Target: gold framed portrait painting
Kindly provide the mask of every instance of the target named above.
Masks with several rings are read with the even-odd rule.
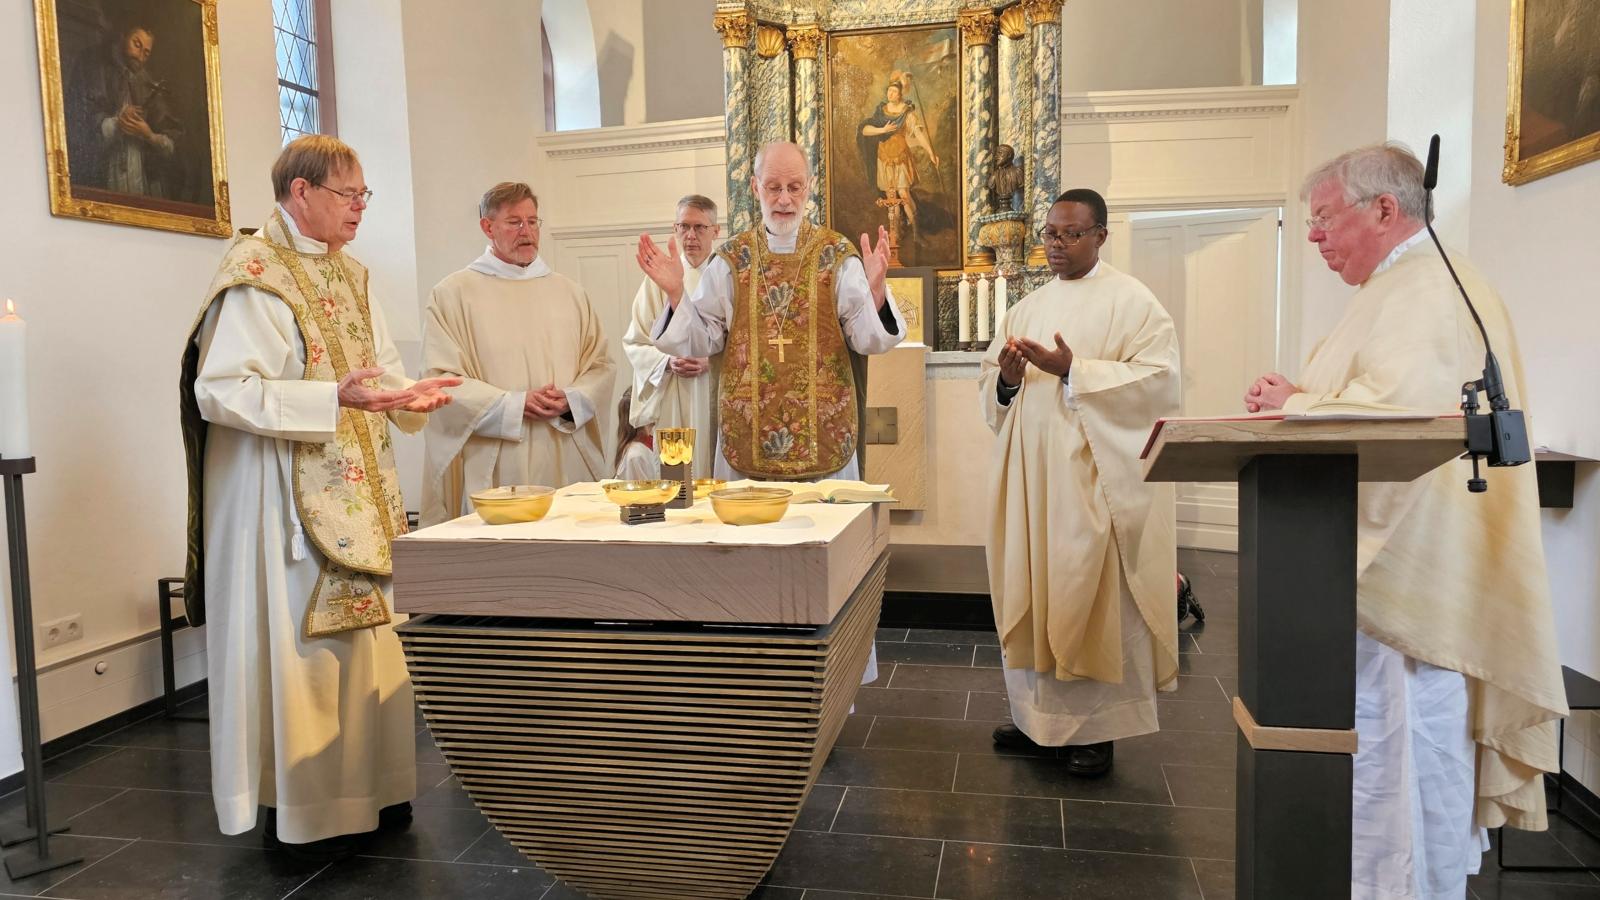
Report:
[[[952,24],[829,33],[826,57],[825,124],[828,224],[852,239],[886,225],[898,236],[894,266],[955,268],[962,266],[964,247],[961,109],[961,56],[958,29]]]
[[[216,0],[35,0],[51,209],[54,215],[221,237],[232,234],[222,127]]]
[[[1510,28],[1509,101],[1503,179],[1507,184],[1518,185],[1600,158],[1600,3],[1595,0],[1513,0]]]

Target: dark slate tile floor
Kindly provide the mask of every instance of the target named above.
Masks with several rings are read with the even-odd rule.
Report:
[[[1185,625],[1180,688],[1160,698],[1161,733],[1119,742],[1115,769],[1103,780],[1078,780],[1065,775],[1054,753],[1028,755],[996,752],[989,733],[1010,718],[994,632],[886,627],[877,633],[881,678],[863,690],[790,839],[754,900],[1057,900],[1217,900],[1233,896],[1234,741],[1229,702],[1237,686],[1237,581],[1234,556],[1182,551],[1180,560],[1209,616],[1204,625]],[[206,724],[157,718],[138,723],[47,762],[48,796],[54,817],[70,817],[72,833],[52,840],[52,848],[85,857],[82,865],[12,883],[0,872],[0,897],[115,898],[294,898],[582,900],[580,895],[523,858],[478,813],[419,724],[418,798],[411,830],[382,837],[357,859],[333,866],[303,865],[262,846],[260,830],[232,838],[218,833],[210,799]],[[1600,879],[1586,873],[1500,873],[1492,851],[1471,884],[1471,900],[1600,900]],[[1514,834],[1507,860],[1527,863],[1600,862],[1600,842],[1560,823],[1549,834]],[[21,818],[21,795],[0,798],[0,823]]]

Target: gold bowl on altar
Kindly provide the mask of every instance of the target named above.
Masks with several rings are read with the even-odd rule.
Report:
[[[711,492],[723,489],[726,485],[726,480],[713,478],[701,478],[695,480],[693,484],[694,496],[696,500],[703,499],[708,496]]]
[[[708,495],[715,515],[724,523],[737,526],[774,523],[782,519],[792,496],[792,491],[779,488],[746,487],[711,491]]]
[[[659,480],[625,481],[608,482],[602,485],[607,499],[619,506],[653,506],[665,504],[677,494],[680,484],[677,480],[660,479]]]
[[[537,521],[543,518],[552,506],[555,488],[536,484],[499,487],[470,494],[470,499],[476,512],[486,524],[495,525]]]

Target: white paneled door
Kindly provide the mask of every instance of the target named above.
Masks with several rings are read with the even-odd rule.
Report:
[[[1279,209],[1229,210],[1187,214],[1135,215],[1130,223],[1129,271],[1150,287],[1175,320],[1180,336],[1183,372],[1183,416],[1241,415],[1241,395],[1258,375],[1274,369],[1280,319],[1278,307],[1279,257]],[[1185,483],[1177,486],[1179,546],[1226,550],[1237,549],[1237,490],[1233,483]]]

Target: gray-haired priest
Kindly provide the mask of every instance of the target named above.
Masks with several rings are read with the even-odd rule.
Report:
[[[1544,774],[1557,771],[1556,720],[1567,713],[1541,538],[1538,490],[1533,466],[1486,468],[1487,494],[1467,492],[1468,464],[1457,460],[1405,484],[1361,484],[1358,503],[1355,721],[1360,745],[1353,762],[1353,898],[1463,897],[1488,845],[1485,829],[1503,825],[1534,830],[1546,828]],[[1302,194],[1309,212],[1307,240],[1316,244],[1328,267],[1356,290],[1343,316],[1293,382],[1276,372],[1260,376],[1243,397],[1248,411],[1302,412],[1313,402],[1330,399],[1393,405],[1433,415],[1456,412],[1464,383],[1482,376],[1484,343],[1441,255],[1427,235],[1423,164],[1399,144],[1355,149],[1319,167],[1306,179]],[[1521,409],[1527,384],[1509,313],[1488,281],[1462,255],[1452,254],[1456,274],[1475,304],[1504,372],[1504,385],[1513,406]]]
[[[367,295],[367,270],[342,250],[355,236],[371,196],[352,148],[328,136],[306,136],[286,145],[271,172],[277,204],[263,229],[230,245],[184,351],[180,395],[190,488],[187,601],[193,616],[206,615],[212,784],[221,831],[232,836],[254,828],[260,804],[268,808],[266,836],[299,857],[327,861],[355,853],[368,831],[408,823],[415,790],[414,709],[403,653],[390,624],[390,540],[407,529],[387,425],[416,432],[429,412],[447,404],[454,379],[407,380],[378,304]]]
[[[430,526],[471,512],[469,494],[500,485],[540,484],[554,487],[611,476],[598,409],[611,403],[615,369],[600,322],[581,285],[552,270],[539,255],[541,228],[536,195],[526,183],[503,182],[490,189],[481,199],[479,227],[490,242],[482,255],[465,268],[446,277],[433,289],[425,318],[423,339],[424,375],[463,377],[451,408],[432,418],[427,427],[421,523]]]

